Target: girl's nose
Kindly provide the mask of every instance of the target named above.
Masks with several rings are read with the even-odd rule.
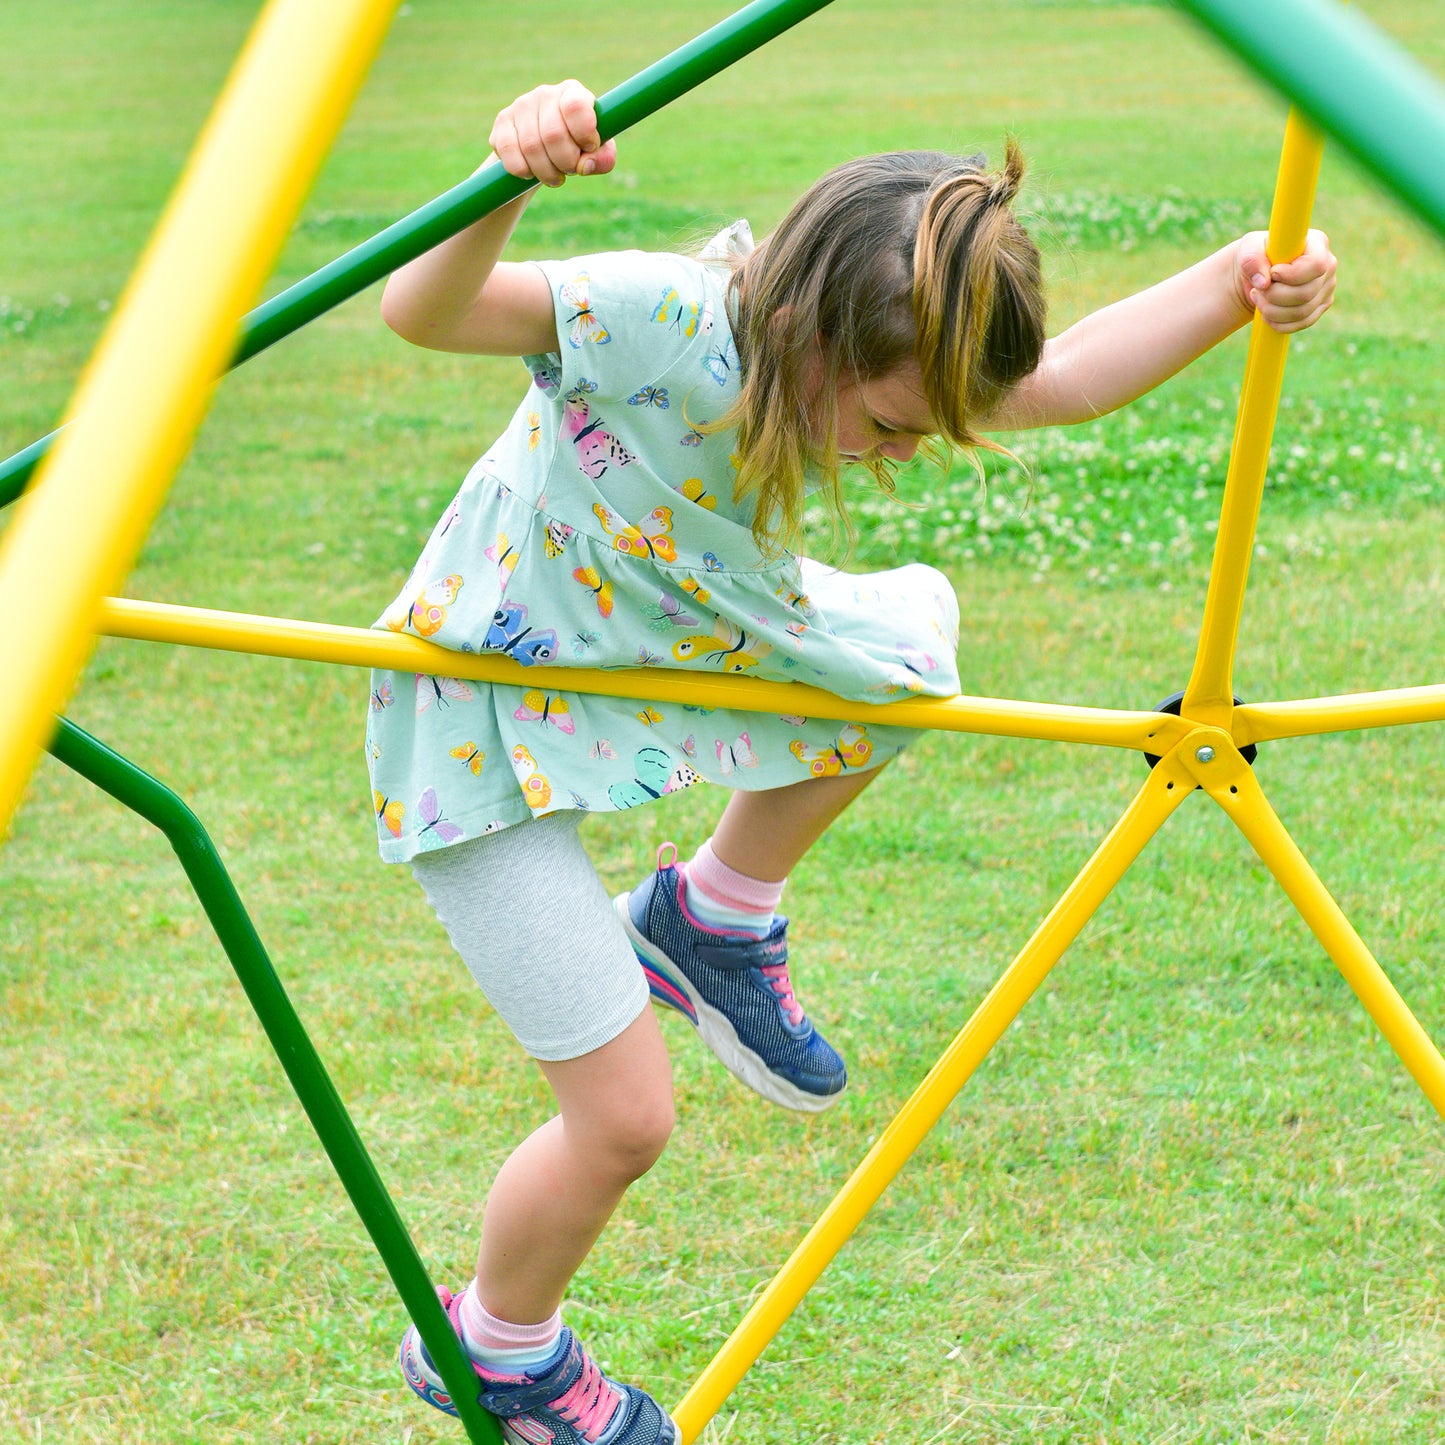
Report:
[[[908,461],[916,455],[921,440],[917,436],[908,438],[888,442],[880,446],[879,450],[887,457],[900,461]]]

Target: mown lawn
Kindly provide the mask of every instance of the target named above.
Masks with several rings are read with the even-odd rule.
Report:
[[[716,1421],[713,1445],[809,1442],[1423,1442],[1443,1439],[1441,1124],[1243,840],[1199,797],[1153,843]],[[401,1387],[392,1362],[403,1314],[163,839],[53,762],[43,764],[0,857],[0,1434],[8,1441],[148,1445],[459,1440]],[[669,1154],[633,1195],[575,1287],[568,1314],[608,1365],[675,1402],[1111,826],[1144,776],[1138,757],[1077,747],[942,735],[921,742],[813,851],[789,887],[797,979],[811,1011],[850,1059],[853,1089],[827,1118],[787,1117],[742,1093],[671,1018],[682,1121]],[[1027,204],[1046,246],[1058,325],[1264,222],[1283,107],[1168,6],[1064,0],[842,1],[626,138],[619,175],[539,199],[517,240],[521,254],[677,244],[743,213],[761,235],[815,174],[846,155],[906,144],[997,151],[1011,128],[1033,161]],[[544,1088],[475,991],[406,873],[375,861],[361,753],[365,678],[342,669],[102,641],[69,716],[179,791],[208,826],[437,1280],[462,1279],[489,1170],[548,1109]],[[1248,698],[1300,697],[1443,681],[1441,246],[1345,161],[1327,156],[1317,211],[1344,265],[1336,313],[1293,348],[1234,680]],[[859,496],[859,562],[917,554],[947,569],[963,603],[965,685],[978,694],[1134,708],[1184,687],[1193,655],[1243,355],[1236,341],[1124,415],[1019,443],[1030,475],[911,474],[905,507]],[[451,488],[515,403],[517,366],[418,353],[380,326],[374,289],[228,378],[126,590],[135,597],[365,625],[392,595]],[[0,59],[0,456],[53,426],[256,7],[161,0],[8,0]],[[290,283],[467,174],[497,106],[537,80],[575,73],[604,90],[727,12],[724,5],[571,7],[415,0],[403,10],[284,255],[273,289]],[[1267,745],[1257,770],[1270,799],[1429,1031],[1445,1037],[1445,873],[1436,818],[1445,790],[1445,733],[1428,725]],[[686,850],[705,836],[721,799],[697,788],[658,809],[592,820],[586,837],[608,884],[628,887],[668,836]],[[1442,74],[1445,41],[1432,0],[1362,5]]]

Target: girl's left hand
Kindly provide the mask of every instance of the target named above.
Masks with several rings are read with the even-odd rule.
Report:
[[[1266,256],[1266,232],[1252,232],[1237,242],[1234,281],[1239,299],[1246,310],[1257,310],[1265,322],[1278,333],[1293,333],[1311,326],[1333,305],[1337,260],[1323,231],[1309,230],[1304,252],[1291,262],[1270,266]]]

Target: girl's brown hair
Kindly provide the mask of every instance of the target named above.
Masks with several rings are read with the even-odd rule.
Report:
[[[809,188],[778,227],[735,271],[732,283],[743,381],[739,399],[723,424],[739,430],[737,495],[755,497],[754,534],[767,549],[793,537],[802,518],[805,467],[817,465],[823,491],[846,521],[839,490],[836,398],[840,378],[866,381],[916,357],[926,400],[944,441],[968,449],[1003,450],[980,436],[975,425],[1038,363],[1044,342],[1044,305],[1038,251],[1010,209],[1025,171],[1021,152],[1010,138],[1002,172],[985,172],[982,159],[911,150],[865,157],[839,166]],[[892,490],[891,466],[884,458],[866,461],[884,490]]]

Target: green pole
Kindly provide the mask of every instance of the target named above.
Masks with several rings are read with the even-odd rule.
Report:
[[[534,183],[511,176],[498,161],[492,161],[466,180],[258,308],[247,316],[235,362],[240,363],[531,188]],[[599,98],[596,106],[600,135],[606,141],[654,113],[831,2],[831,0],[757,0]]]
[[[237,366],[477,220],[524,193],[534,184],[512,176],[495,160],[482,167],[477,173],[247,314],[241,325],[239,344],[230,366]],[[756,0],[597,99],[598,128],[604,140],[618,135],[829,4],[832,0]],[[0,464],[0,508],[15,501],[59,432],[52,432]]]
[[[1327,0],[1178,0],[1210,31],[1258,73],[1282,91],[1444,238],[1445,234],[1445,86],[1406,51],[1358,12]]]
[[[173,791],[63,718],[50,748],[56,758],[159,828],[172,845],[300,1101],[452,1395],[471,1445],[502,1445],[498,1420],[477,1404],[478,1384],[436,1296],[422,1261],[337,1092],[278,977],[218,853],[197,817]]]

